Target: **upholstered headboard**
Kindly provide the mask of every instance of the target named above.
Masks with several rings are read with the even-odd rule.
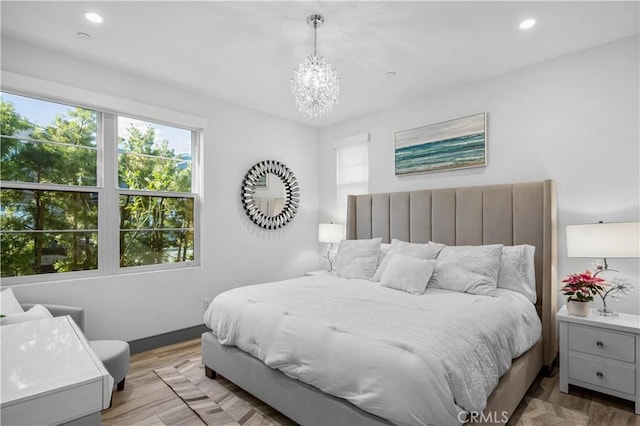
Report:
[[[556,189],[554,180],[547,181],[496,185],[349,196],[347,215],[347,239],[364,239],[381,237],[387,243],[395,238],[405,241],[424,243],[431,241],[452,245],[502,244],[506,245],[529,244],[535,246],[535,261],[537,296],[536,308],[543,324],[544,365],[550,367],[557,354],[557,336],[555,316],[557,309],[557,260]]]

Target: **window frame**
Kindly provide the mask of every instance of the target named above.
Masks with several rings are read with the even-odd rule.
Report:
[[[200,198],[196,188],[200,188],[200,177],[199,148],[202,132],[182,126],[136,115],[126,114],[128,118],[132,118],[149,122],[153,124],[160,124],[191,131],[191,151],[192,189],[191,193],[119,188],[118,176],[118,139],[117,120],[119,115],[125,115],[123,112],[106,115],[108,120],[113,120],[107,132],[113,132],[113,137],[109,134],[109,145],[105,141],[104,146],[109,149],[110,155],[104,158],[110,163],[109,171],[113,172],[113,176],[107,176],[105,171],[105,182],[110,181],[114,193],[109,218],[117,232],[108,236],[116,241],[109,241],[107,265],[115,267],[113,271],[108,274],[125,274],[131,272],[147,272],[169,270],[200,266],[200,233],[199,208]],[[119,241],[120,229],[118,218],[120,214],[119,205],[119,199],[122,194],[149,196],[165,196],[189,198],[193,199],[194,209],[194,260],[150,265],[128,266],[124,267],[120,266],[120,245]],[[107,161],[102,163],[107,166]]]
[[[206,120],[186,114],[115,97],[3,71],[0,91],[13,94],[95,111],[97,122],[96,141],[97,147],[96,186],[81,186],[26,182],[2,182],[2,188],[29,189],[44,189],[69,192],[98,192],[98,269],[55,273],[37,274],[2,278],[1,287],[17,285],[71,280],[191,268],[201,266],[201,215],[203,174],[201,164],[202,150]],[[132,192],[147,196],[159,195],[192,198],[194,207],[193,227],[194,243],[194,260],[141,266],[120,267],[119,226],[119,198],[121,193],[131,194]],[[123,115],[152,123],[180,128],[191,132],[191,145],[192,191],[187,193],[139,190],[123,190],[118,187],[118,152],[117,115]]]

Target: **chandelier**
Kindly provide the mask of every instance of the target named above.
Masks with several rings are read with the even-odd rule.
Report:
[[[324,20],[323,16],[316,14],[309,15],[306,21],[313,29],[313,54],[306,57],[294,72],[293,78],[291,81],[291,89],[300,112],[304,115],[311,117],[321,117],[331,112],[334,104],[338,102],[340,80],[334,67],[321,56],[317,56],[317,28],[323,24]]]

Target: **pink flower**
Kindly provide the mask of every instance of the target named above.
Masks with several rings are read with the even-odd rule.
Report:
[[[605,280],[601,278],[593,276],[591,272],[587,270],[583,273],[575,274],[571,274],[561,282],[565,284],[565,285],[562,289],[564,295],[568,296],[568,300],[575,300],[583,302],[593,300],[593,295],[600,294],[601,291],[604,291]]]

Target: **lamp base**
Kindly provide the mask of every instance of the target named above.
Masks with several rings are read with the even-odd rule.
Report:
[[[618,315],[618,313],[609,309],[605,308],[598,309],[599,314],[603,316],[613,317],[617,317]]]
[[[325,256],[329,264],[329,272],[333,272],[333,265],[335,258],[335,256],[332,256],[333,244],[334,243],[330,243]]]

